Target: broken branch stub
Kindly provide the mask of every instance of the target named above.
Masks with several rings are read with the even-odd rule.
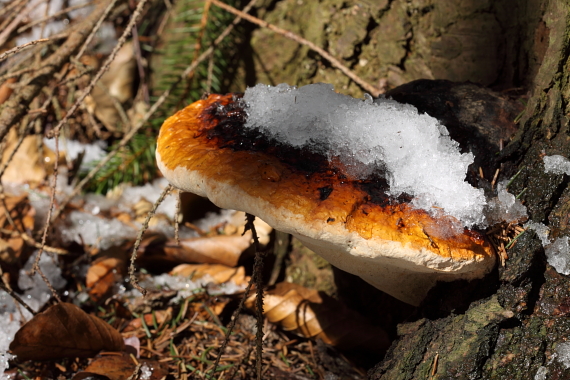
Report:
[[[247,113],[238,94],[211,95],[206,99],[195,102],[166,120],[161,129],[157,143],[157,163],[164,176],[177,188],[207,197],[219,207],[240,210],[257,216],[276,229],[294,235],[308,247],[339,268],[359,276],[377,288],[405,302],[418,305],[436,282],[483,277],[493,266],[496,260],[491,247],[479,232],[454,227],[457,221],[451,217],[442,216],[436,217],[411,205],[411,197],[401,196],[396,198],[387,194],[388,185],[385,179],[376,173],[365,179],[356,179],[346,172],[342,163],[331,164],[325,154],[279,143],[256,130],[244,129]]]

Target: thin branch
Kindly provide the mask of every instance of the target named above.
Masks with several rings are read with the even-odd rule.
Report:
[[[188,66],[175,82],[160,96],[143,117],[122,139],[116,147],[102,160],[83,178],[60,204],[59,208],[54,214],[53,219],[57,219],[65,207],[83,188],[97,173],[102,168],[122,149],[123,149],[145,124],[148,120],[164,102],[173,90],[183,80],[192,72],[195,70],[198,65],[212,54],[215,48],[233,29],[241,20],[241,17],[236,17],[233,21],[216,39],[207,50],[202,53],[195,62]],[[254,5],[256,0],[251,0],[245,8],[244,6],[244,12],[249,11]]]
[[[45,42],[50,41],[50,39],[48,38],[45,38],[41,39],[35,40],[24,44],[11,49],[1,54],[0,55],[0,62],[12,55],[14,55],[32,46]]]
[[[278,27],[265,21],[238,10],[218,0],[211,0],[212,3],[221,8],[231,13],[239,16],[255,24],[273,31],[283,36],[308,47],[319,54],[361,87],[372,95],[376,97],[380,95],[381,91],[361,78],[326,51],[315,44],[291,32]]]
[[[148,213],[139,232],[136,240],[134,245],[130,260],[129,273],[129,278],[131,283],[143,296],[146,294],[146,290],[139,285],[134,273],[136,269],[135,266],[135,261],[137,256],[137,252],[139,248],[143,236],[148,227],[150,221],[154,216],[156,211],[158,207],[173,188],[173,186],[169,184],[162,192],[156,202],[154,203],[152,209]]]

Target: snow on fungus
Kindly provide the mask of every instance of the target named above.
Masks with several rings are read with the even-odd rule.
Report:
[[[565,174],[570,175],[570,161],[566,158],[560,155],[554,155],[550,156],[543,156],[543,160],[545,167],[545,171],[548,173],[561,174]]]
[[[357,179],[366,179],[381,167],[388,183],[388,193],[395,197],[405,194],[413,196],[412,205],[430,212],[443,209],[446,213],[462,221],[464,226],[483,225],[484,190],[474,188],[465,181],[467,169],[474,159],[472,154],[460,154],[457,143],[450,138],[447,129],[434,118],[426,114],[419,114],[415,107],[387,99],[378,99],[373,103],[371,97],[362,100],[336,93],[332,85],[320,83],[299,88],[282,84],[275,87],[260,84],[246,90],[243,100],[247,105],[247,119],[245,127],[253,131],[258,131],[274,138],[278,142],[325,155],[331,163],[339,160],[345,168],[345,173]]]
[[[472,160],[472,155],[459,153],[456,143],[449,139],[446,129],[431,117],[419,114],[413,107],[385,99],[373,104],[372,99],[359,100],[336,94],[330,85],[318,84],[297,89],[283,84],[274,88],[260,85],[246,91],[244,97],[236,94],[214,95],[194,103],[167,119],[162,126],[157,143],[157,163],[164,176],[176,187],[208,198],[219,207],[240,210],[257,216],[276,229],[294,235],[308,247],[339,268],[359,276],[376,287],[403,301],[418,305],[436,281],[480,278],[494,266],[496,256],[482,234],[462,227],[484,222],[483,210],[485,203],[483,193],[464,182],[466,168]]]

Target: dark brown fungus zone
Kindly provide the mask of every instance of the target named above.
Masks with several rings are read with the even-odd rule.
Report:
[[[206,99],[195,102],[166,120],[161,129],[157,144],[157,163],[164,176],[179,189],[207,197],[219,207],[240,210],[257,216],[278,230],[293,234],[308,247],[339,268],[359,276],[379,289],[403,301],[417,306],[436,282],[481,277],[493,267],[495,260],[492,248],[477,231],[458,230],[452,217],[435,217],[410,205],[411,197],[404,194],[397,198],[387,195],[388,183],[384,170],[380,167],[368,178],[359,181],[347,174],[342,163],[325,155],[324,147],[322,152],[290,147],[266,136],[257,129],[244,128],[247,115],[240,94],[211,95]]]

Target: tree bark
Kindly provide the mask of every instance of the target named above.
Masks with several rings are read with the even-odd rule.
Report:
[[[431,293],[420,312],[423,318],[399,326],[399,336],[384,359],[369,374],[371,379],[557,379],[570,378],[570,369],[557,350],[560,344],[570,340],[570,282],[568,277],[557,272],[547,263],[541,242],[534,233],[527,231],[508,252],[510,256],[505,265],[483,280],[468,284],[442,284]],[[502,153],[500,158],[504,164],[514,166],[521,171],[508,190],[516,195],[525,190],[522,198],[527,206],[530,220],[549,225],[552,239],[569,234],[570,189],[568,176],[545,173],[542,156],[559,154],[569,158],[570,152],[569,138],[570,64],[569,58],[570,6],[565,1],[550,1],[545,4],[544,22],[548,38],[548,46],[535,79],[519,132]]]

